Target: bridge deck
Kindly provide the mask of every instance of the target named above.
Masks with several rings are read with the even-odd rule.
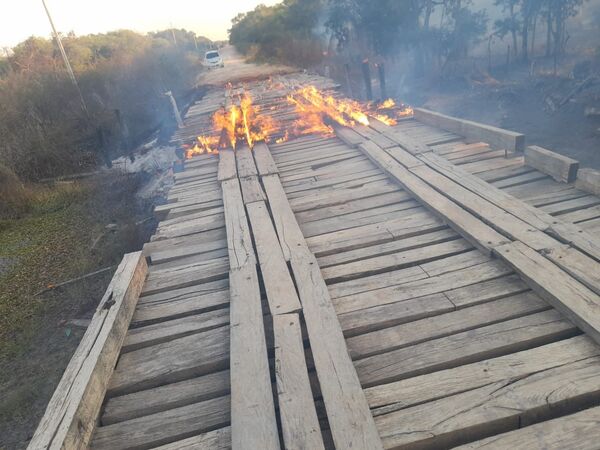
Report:
[[[600,433],[600,350],[596,333],[598,318],[576,300],[598,301],[598,256],[592,234],[600,231],[600,199],[524,165],[523,158],[490,148],[486,143],[470,143],[458,135],[407,118],[394,126],[338,130],[338,137],[307,136],[283,143],[193,157],[176,177],[167,204],[156,209],[164,218],[144,252],[150,262],[147,278],[107,392],[91,447],[100,449],[161,448],[452,448],[596,448]],[[183,139],[208,129],[207,119],[223,100],[223,91],[215,91],[189,110],[186,127],[175,138]],[[246,85],[264,105],[281,102],[293,76],[286,77],[278,88],[265,89],[265,82]],[[569,241],[572,226],[586,239]],[[294,115],[282,105],[274,115],[289,117]],[[540,278],[529,279],[534,262]]]

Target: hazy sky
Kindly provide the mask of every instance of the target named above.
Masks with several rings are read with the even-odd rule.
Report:
[[[46,0],[58,31],[65,32],[73,31],[78,35],[103,32],[125,28],[143,32],[158,30],[170,27],[185,28],[213,39],[226,39],[231,19],[238,13],[252,9],[259,3],[270,5],[278,3],[278,0]],[[13,46],[31,35],[50,37],[51,29],[44,11],[41,0],[0,0],[0,48],[4,46]]]

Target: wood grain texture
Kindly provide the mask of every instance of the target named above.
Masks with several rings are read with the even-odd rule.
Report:
[[[363,386],[368,387],[464,364],[525,349],[575,335],[578,330],[555,310],[550,310],[482,327],[414,345],[356,361],[355,366]]]
[[[438,192],[418,177],[410,172],[383,150],[372,146],[371,148],[362,148],[373,162],[397,181],[409,192],[427,206],[436,214],[441,217],[475,246],[483,251],[490,252],[493,247],[509,242],[506,238],[484,223],[478,218],[462,208],[451,200]]]
[[[283,314],[301,310],[301,306],[297,293],[282,252],[281,248],[278,244],[278,239],[265,202],[257,202],[246,205],[249,217],[261,271],[270,311],[272,315]]]
[[[381,444],[355,370],[348,354],[339,322],[332,306],[328,291],[315,258],[308,249],[277,175],[272,175],[262,178],[282,245],[289,249],[291,264],[302,305],[315,366],[320,383],[320,387],[328,414],[328,419],[336,447],[343,448],[355,447],[369,449],[381,448]]]
[[[284,314],[273,317],[273,326],[275,342],[275,360],[278,401],[284,443],[286,449],[296,449],[315,450],[324,449],[321,431],[314,403],[307,370],[299,314]]]
[[[227,450],[231,448],[231,431],[230,427],[227,427],[196,436],[154,448],[156,450]]]
[[[473,450],[477,449],[500,450],[508,448],[522,450],[537,448],[548,450],[561,450],[569,448],[581,450],[597,450],[600,437],[600,407],[594,407],[580,412],[519,429],[461,446],[455,450]]]
[[[538,146],[529,146],[524,150],[525,164],[526,164],[546,174],[551,176],[557,181],[568,183],[575,181],[579,167],[579,162],[573,159]]]
[[[509,381],[517,380],[538,372],[594,357],[600,356],[600,348],[584,334],[575,337],[494,358],[487,359],[480,361],[372,387],[364,390],[375,417],[422,403],[439,399],[504,380]]]
[[[222,182],[223,195],[223,199],[225,207],[225,218],[229,256],[229,267],[233,269],[239,268],[248,264],[256,264],[256,259],[241,193],[240,185],[238,179],[232,179]]]
[[[428,446],[436,448],[446,448],[506,431],[577,410],[597,403],[600,398],[600,358],[594,357],[561,366],[555,367],[514,380],[503,380],[448,397],[408,408],[377,417],[376,421],[385,446],[389,448],[412,445]]]
[[[589,334],[591,338],[600,344],[600,296],[581,283],[543,256],[519,242],[497,248],[496,254],[514,268],[535,292],[564,314],[585,332]]]
[[[107,425],[190,404],[228,395],[230,391],[230,374],[228,370],[224,370],[174,383],[170,383],[162,386],[125,395],[107,398],[101,420],[102,425]]]
[[[268,148],[264,142],[259,142],[254,145],[253,151],[254,159],[257,167],[258,173],[261,176],[279,173],[279,170],[273,159],[273,158]]]
[[[595,195],[600,196],[600,171],[593,169],[589,168],[585,168],[578,171],[575,187],[578,189],[591,193]]]
[[[523,151],[525,146],[525,135],[513,132],[467,120],[459,119],[421,108],[414,108],[414,115],[415,119],[427,124],[444,129],[465,137],[471,140],[488,142],[493,148],[505,149],[512,151]]]
[[[230,271],[231,313],[231,352],[230,356],[231,390],[231,415],[232,449],[258,448],[267,450],[280,448],[268,360],[258,280],[254,264],[246,264]]]
[[[176,408],[110,425],[99,427],[96,432],[90,449],[122,450],[136,448],[150,448],[223,427],[229,425],[229,412],[230,400],[229,396],[225,396]]]
[[[229,149],[219,150],[218,176],[218,181],[223,181],[231,179],[237,177],[237,173],[234,150]]]

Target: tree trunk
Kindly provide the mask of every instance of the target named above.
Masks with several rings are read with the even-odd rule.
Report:
[[[552,53],[552,28],[553,30],[552,21],[552,15],[550,9],[547,14],[547,26],[546,47],[546,56],[549,57]]]
[[[529,42],[528,44],[529,23],[529,19],[525,18],[523,22],[522,35],[522,59],[524,62],[528,62],[528,48]]]
[[[537,25],[538,15],[537,12],[534,16],[532,29],[531,44],[530,56],[533,57],[535,53],[535,38],[536,40]]]
[[[511,26],[511,31],[513,42],[513,49],[515,60],[517,59],[518,55],[517,37],[516,22],[516,16],[514,10],[514,3],[511,2],[510,7],[510,13],[512,25]]]

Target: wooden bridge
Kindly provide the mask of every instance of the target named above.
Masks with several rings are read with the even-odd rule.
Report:
[[[159,449],[312,449],[451,448],[596,449],[600,438],[600,200],[593,171],[578,171],[576,162],[539,148],[525,148],[522,135],[417,109],[414,116],[389,127],[372,119],[370,127],[337,128],[335,137],[307,136],[279,144],[265,144],[197,156],[187,162],[168,195],[168,203],[155,209],[162,219],[153,238],[140,253],[125,256],[31,443],[30,448]],[[276,110],[263,109],[283,121],[295,115],[284,103],[291,85],[317,84],[324,89],[335,87],[331,81],[302,74],[278,77],[278,87],[261,80],[232,88],[247,90],[259,105],[280,105]],[[190,109],[174,140],[187,140],[210,129],[209,115],[225,102],[225,90],[215,89]]]

